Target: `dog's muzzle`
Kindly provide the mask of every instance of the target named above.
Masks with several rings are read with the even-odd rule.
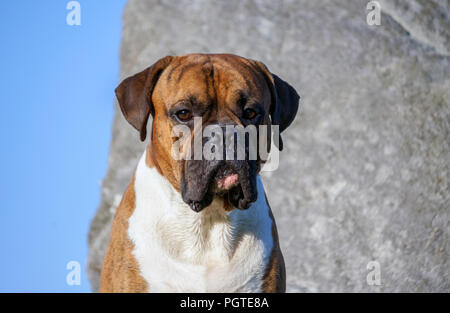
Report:
[[[256,178],[257,172],[257,161],[248,159],[248,149],[249,145],[248,140],[245,140],[244,157],[241,161],[238,156],[238,144],[240,141],[235,133],[228,134],[225,126],[221,125],[222,133],[227,135],[221,137],[215,136],[205,138],[202,142],[203,147],[212,140],[219,144],[223,144],[221,157],[209,160],[203,158],[200,160],[187,160],[185,163],[184,173],[180,187],[183,199],[195,212],[199,212],[204,208],[210,205],[215,196],[224,197],[236,208],[241,209],[247,209],[257,198]],[[232,154],[227,156],[227,151],[230,147],[226,146],[228,142],[233,142],[233,147]],[[227,136],[233,136],[233,141],[227,141]]]

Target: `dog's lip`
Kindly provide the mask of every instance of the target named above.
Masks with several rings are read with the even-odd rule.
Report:
[[[227,175],[223,178],[217,178],[216,181],[216,185],[219,189],[224,190],[229,190],[238,185],[239,181],[239,175],[235,173],[232,173]]]
[[[223,191],[227,191],[231,189],[239,184],[239,174],[231,168],[227,167],[223,167],[225,168],[220,168],[217,172],[214,178],[215,189],[220,192]]]

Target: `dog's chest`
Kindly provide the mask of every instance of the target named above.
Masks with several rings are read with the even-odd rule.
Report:
[[[150,292],[259,292],[273,245],[271,233],[272,222],[269,216],[261,181],[258,177],[258,192],[261,197],[246,211],[234,210],[228,213],[219,208],[221,204],[215,200],[212,205],[200,213],[193,212],[181,199],[179,195],[166,180],[154,170],[147,167],[141,159],[136,172],[135,188],[136,196],[136,207],[129,220],[128,235],[134,245],[133,253],[139,265],[142,277],[147,281]]]
[[[192,234],[190,238],[187,232],[181,232],[168,236],[164,232],[158,233],[137,234],[135,230],[141,229],[141,231],[146,228],[136,219],[131,219],[130,237],[132,236],[135,244],[134,254],[140,266],[141,274],[148,283],[151,292],[241,292],[260,291],[265,265],[264,243],[249,235],[243,235],[238,247],[233,251],[231,247],[233,243],[224,242],[223,229],[212,230],[208,238],[199,239]],[[168,226],[173,226],[168,223],[164,222]]]

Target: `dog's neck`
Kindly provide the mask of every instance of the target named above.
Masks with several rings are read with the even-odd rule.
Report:
[[[198,213],[194,212],[182,199],[181,195],[170,183],[167,179],[158,172],[156,168],[149,167],[146,161],[146,151],[142,157],[137,168],[135,181],[136,203],[136,211],[130,222],[135,223],[141,226],[133,229],[147,229],[153,232],[153,238],[159,246],[164,248],[171,257],[198,264],[207,261],[224,261],[232,258],[243,236],[249,232],[255,233],[266,227],[268,210],[263,187],[259,177],[257,178],[259,199],[248,209],[243,211],[236,209],[228,211],[222,198],[216,197],[210,205]],[[138,234],[130,234],[134,238]],[[131,227],[129,231],[134,231]]]
[[[197,213],[184,203],[180,194],[157,169],[147,166],[145,152],[136,169],[134,185],[135,197],[135,208],[128,222],[128,235],[134,246],[133,254],[139,265],[141,274],[155,292],[193,291],[202,292],[247,292],[261,289],[261,281],[274,244],[272,234],[272,221],[261,180],[257,177],[258,191],[258,200],[247,210],[225,210],[223,200],[216,198],[210,206]]]

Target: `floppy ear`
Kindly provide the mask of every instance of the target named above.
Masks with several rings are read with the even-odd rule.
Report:
[[[146,128],[149,114],[154,114],[154,110],[151,98],[154,87],[159,77],[165,68],[169,65],[173,58],[172,56],[167,56],[159,60],[145,70],[123,80],[115,90],[115,93],[119,103],[122,112],[127,121],[140,132],[140,137],[141,141],[144,141],[146,137]]]
[[[254,61],[259,71],[263,74],[266,81],[270,88],[272,99],[270,111],[272,125],[279,125],[280,134],[289,126],[293,121],[298,111],[300,97],[292,86],[274,74],[270,73],[266,66],[262,62]],[[280,135],[278,150],[283,150],[283,143]]]

